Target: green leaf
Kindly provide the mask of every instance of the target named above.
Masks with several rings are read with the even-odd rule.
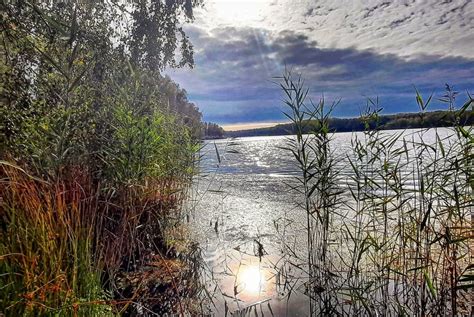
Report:
[[[429,276],[426,270],[423,272],[425,279],[425,281],[430,291],[432,297],[435,298],[436,298],[437,294],[437,292],[430,277]]]

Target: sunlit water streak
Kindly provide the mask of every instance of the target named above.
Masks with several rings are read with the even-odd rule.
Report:
[[[291,316],[306,315],[308,302],[301,282],[292,285],[291,295],[288,299],[288,286],[278,286],[281,278],[278,271],[285,258],[282,252],[282,241],[293,246],[292,251],[303,259],[306,251],[305,212],[296,206],[302,197],[289,189],[298,173],[290,153],[282,148],[286,145],[288,137],[280,136],[272,137],[252,137],[229,140],[208,141],[203,151],[203,159],[201,163],[202,175],[195,180],[194,207],[192,229],[204,251],[204,259],[224,296],[217,302],[216,315],[222,314],[226,309],[223,301],[226,300],[229,311],[241,311],[255,303],[264,303],[255,308],[260,313]],[[334,135],[331,145],[334,156],[337,160],[338,177],[342,186],[351,186],[352,171],[347,161],[347,157],[352,155],[351,140],[354,136],[362,137],[362,133],[339,133]],[[426,143],[435,142],[435,134],[433,129],[423,136]],[[447,129],[438,129],[440,136],[448,136],[451,132]],[[300,277],[305,274],[301,272],[285,272],[290,276]],[[408,138],[414,138],[414,129],[403,133]],[[293,222],[290,228],[282,227],[288,220]],[[399,131],[384,131],[385,134],[401,133]],[[208,286],[215,291],[215,286],[212,282]],[[215,148],[217,148],[221,162],[219,163]],[[417,186],[408,182],[406,186]],[[348,191],[342,195],[350,195]]]

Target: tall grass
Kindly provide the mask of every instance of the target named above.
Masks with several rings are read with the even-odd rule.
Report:
[[[300,185],[298,188],[304,196],[304,204],[303,208],[306,214],[307,244],[308,249],[307,270],[309,280],[305,288],[310,299],[310,314],[332,314],[332,293],[328,291],[333,287],[332,283],[331,262],[328,246],[330,241],[330,229],[334,212],[337,208],[339,201],[338,197],[339,191],[336,179],[335,161],[331,159],[331,152],[328,120],[335,103],[326,110],[324,100],[320,100],[318,104],[310,103],[306,105],[305,100],[308,92],[301,77],[295,79],[289,74],[284,77],[281,86],[287,98],[285,102],[291,111],[287,116],[291,121],[295,129],[296,139],[288,139],[288,149],[296,160],[300,174],[298,181]],[[316,130],[309,134],[304,134],[306,126],[314,119],[318,122]],[[315,302],[321,302],[320,306],[314,305]]]
[[[62,161],[47,151],[58,139],[43,133],[47,147],[33,147],[40,153],[31,160],[15,161],[10,155],[2,164],[0,220],[0,269],[1,273],[0,309],[9,315],[66,315],[99,316],[115,313],[153,311],[187,311],[190,299],[184,299],[197,289],[192,248],[181,225],[180,207],[193,171],[193,147],[185,129],[181,131],[178,125],[167,131],[174,124],[155,113],[155,119],[119,112],[114,122],[111,135],[99,154],[101,170],[88,168],[81,159],[70,158],[80,164],[73,164],[68,160]],[[52,161],[54,165],[44,164]]]
[[[194,172],[194,157],[197,146],[190,127],[186,126],[179,114],[169,112],[156,91],[151,91],[145,83],[151,75],[125,63],[120,71],[125,78],[107,78],[98,92],[85,83],[78,81],[73,89],[69,89],[68,76],[58,73],[36,74],[36,85],[28,86],[26,106],[34,110],[15,114],[22,118],[2,146],[0,169],[0,311],[8,316],[66,315],[101,316],[110,314],[185,313],[193,310],[193,298],[198,289],[194,259],[199,255],[189,241],[182,223],[181,205]],[[16,104],[13,109],[1,107],[1,123],[10,121],[10,115],[21,108]],[[48,80],[58,80],[53,86]]]
[[[293,156],[300,172],[293,189],[300,193],[304,202],[301,207],[306,216],[307,248],[306,271],[307,275],[306,292],[310,301],[309,315],[407,315],[411,316],[444,315],[456,316],[472,314],[473,249],[473,189],[472,182],[473,154],[472,150],[473,140],[472,127],[464,127],[459,118],[474,105],[474,100],[469,96],[467,101],[459,110],[455,110],[454,95],[449,88],[443,100],[448,102],[454,118],[452,127],[447,135],[437,130],[400,131],[393,133],[381,132],[378,118],[382,109],[377,99],[368,101],[366,111],[361,115],[366,127],[365,133],[352,135],[352,149],[344,160],[332,151],[328,123],[333,106],[326,109],[324,99],[316,104],[307,99],[308,91],[301,78],[288,73],[283,76],[281,85],[288,109],[287,116],[292,121],[296,136],[288,140],[288,149]],[[425,99],[416,91],[416,98],[422,117],[432,98]],[[349,176],[337,175],[342,163],[351,171]],[[316,127],[310,134],[302,133],[310,123]],[[436,140],[431,143],[426,136],[433,132]]]
[[[160,73],[164,68],[192,64],[192,48],[180,27],[181,19],[192,20],[192,7],[200,3],[172,4],[163,11],[160,3],[125,6],[120,2],[73,1],[58,3],[27,1],[10,1],[1,4],[0,89],[0,315],[14,316],[63,315],[101,316],[109,314],[130,315],[190,312],[196,285],[194,258],[197,254],[188,239],[182,222],[181,205],[194,170],[194,157],[201,128],[201,112],[187,100],[186,92],[170,79]],[[148,10],[149,4],[157,10]]]
[[[189,181],[185,176],[189,171],[182,171],[180,167],[189,166],[191,160],[175,162],[176,170],[162,166],[156,167],[158,175],[146,170],[147,166],[140,162],[133,166],[127,161],[112,162],[115,156],[106,163],[116,164],[114,169],[99,179],[85,166],[61,165],[60,174],[45,180],[33,176],[28,166],[15,166],[11,160],[2,162],[0,253],[1,284],[0,295],[0,309],[10,315],[27,315],[48,314],[97,316],[128,311],[185,311],[189,305],[181,303],[180,297],[188,296],[195,291],[195,270],[191,255],[193,251],[182,228],[180,208]],[[152,143],[142,139],[141,143],[129,142],[135,146],[145,144],[139,150],[145,151]],[[127,168],[121,169],[121,164],[129,164]],[[118,149],[120,154],[129,152]],[[156,284],[164,287],[156,289]]]
[[[66,179],[52,183],[34,179],[16,167],[2,165],[4,179],[1,185],[2,197],[1,219],[2,225],[0,244],[1,261],[0,262],[2,287],[0,293],[2,311],[9,315],[61,314],[68,315],[106,315],[112,313],[105,301],[107,297],[101,283],[101,272],[99,267],[94,264],[93,252],[95,244],[93,231],[99,216],[97,212],[98,197],[95,188],[91,187],[86,175],[77,170]]]

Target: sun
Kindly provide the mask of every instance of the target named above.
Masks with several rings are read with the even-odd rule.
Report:
[[[214,22],[231,25],[244,25],[248,26],[260,22],[264,20],[269,9],[271,0],[210,0],[207,5],[212,14],[217,21]]]

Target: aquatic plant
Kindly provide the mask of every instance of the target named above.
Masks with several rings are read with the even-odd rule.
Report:
[[[324,109],[324,98],[316,104],[307,99],[308,91],[300,77],[287,72],[281,79],[281,86],[288,109],[287,116],[293,125],[295,137],[289,137],[287,149],[294,158],[300,174],[292,188],[301,194],[304,202],[300,207],[306,214],[307,258],[298,268],[306,268],[307,278],[304,289],[310,301],[310,315],[327,314],[354,315],[468,315],[473,312],[469,304],[472,299],[472,208],[473,204],[472,179],[472,127],[464,127],[462,119],[474,103],[470,95],[463,106],[456,111],[451,87],[443,100],[449,103],[451,124],[448,135],[440,134],[435,127],[435,143],[425,142],[426,129],[384,133],[380,119],[381,107],[378,99],[369,99],[360,120],[366,127],[362,134],[353,134],[351,151],[343,161],[331,152],[328,123],[332,108]],[[421,121],[432,98],[424,99],[416,90],[416,100],[420,108]],[[335,166],[347,164],[351,171],[349,176],[338,175]],[[311,130],[306,129],[311,121]]]

